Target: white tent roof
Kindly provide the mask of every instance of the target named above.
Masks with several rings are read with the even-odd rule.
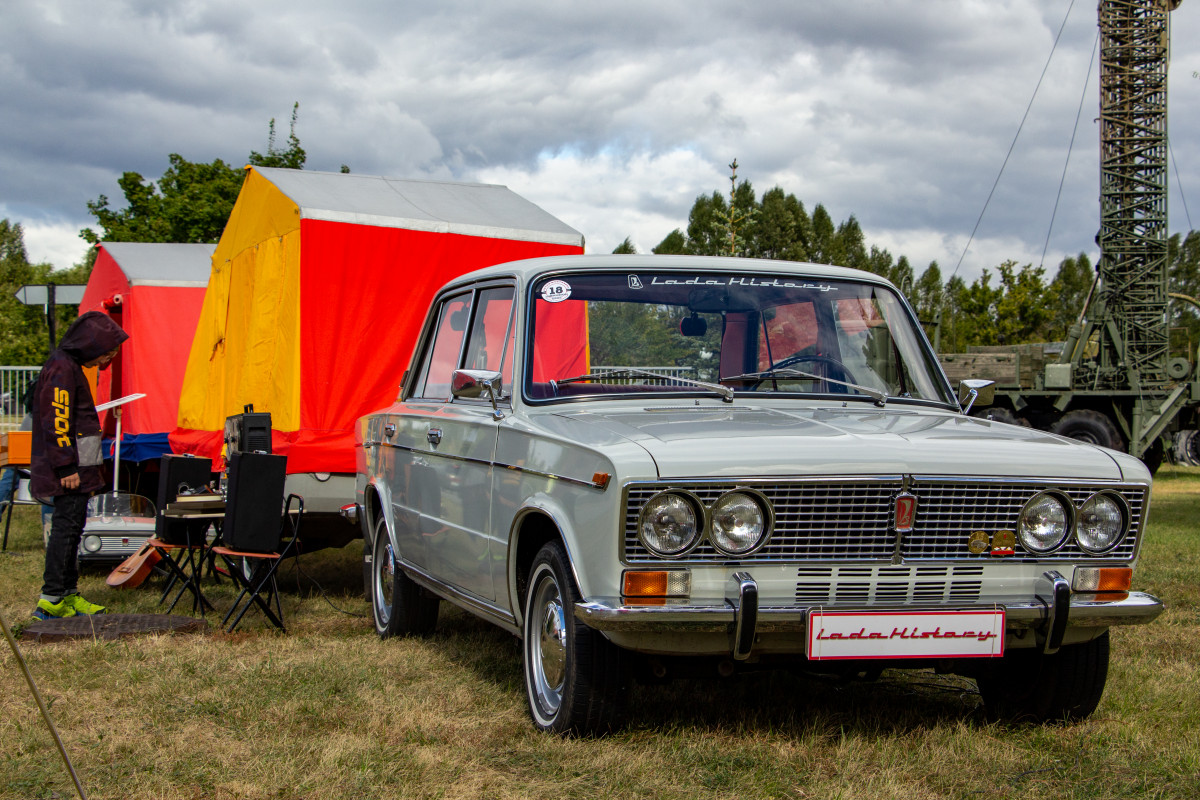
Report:
[[[496,185],[397,179],[363,175],[270,168],[255,168],[299,207],[302,218],[367,225],[579,246],[583,246],[583,235],[537,206],[503,186]]]
[[[156,243],[103,242],[102,246],[120,267],[131,286],[197,286],[206,287],[211,273],[211,260],[216,244]]]

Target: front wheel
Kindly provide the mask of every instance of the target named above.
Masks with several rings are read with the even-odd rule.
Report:
[[[523,659],[529,711],[534,722],[540,730],[562,734],[591,735],[605,732],[612,727],[626,703],[628,690],[623,652],[596,631],[580,623],[572,611],[579,598],[562,544],[551,541],[539,550],[530,570],[525,605],[523,633]]]
[[[409,635],[423,635],[432,632],[436,625],[440,600],[423,589],[408,577],[398,564],[382,514],[376,520],[374,527],[371,572],[371,596],[375,629],[381,638]]]
[[[1106,630],[1102,635],[1088,642],[1062,647],[1056,654],[1046,655],[1034,650],[1014,650],[989,666],[986,672],[978,676],[977,681],[987,714],[994,719],[1021,722],[1076,722],[1087,718],[1099,704],[1106,682],[1110,651],[1109,634]]]

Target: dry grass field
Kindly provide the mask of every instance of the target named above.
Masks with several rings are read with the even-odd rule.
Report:
[[[96,798],[743,798],[1200,798],[1200,469],[1164,467],[1155,486],[1149,532],[1135,586],[1164,597],[1169,610],[1153,625],[1114,631],[1109,685],[1097,713],[1085,723],[1061,727],[1007,726],[985,721],[973,682],[921,672],[886,672],[876,684],[847,684],[786,673],[635,688],[634,713],[622,731],[597,740],[564,740],[537,734],[526,719],[517,640],[446,606],[437,634],[427,639],[380,641],[372,631],[360,587],[359,545],[305,556],[285,580],[286,636],[269,629],[256,611],[234,632],[21,645],[89,797]],[[70,798],[75,792],[10,650],[0,645],[0,798]],[[40,584],[42,548],[33,508],[17,508],[8,552],[0,556],[0,612],[11,627],[27,624]],[[83,594],[117,612],[157,612],[158,586],[127,591],[110,590],[99,570],[85,574]],[[218,609],[232,600],[227,584],[210,589]]]

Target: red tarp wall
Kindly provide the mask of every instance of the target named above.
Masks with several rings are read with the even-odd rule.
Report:
[[[355,472],[354,425],[358,417],[394,403],[432,297],[442,284],[469,271],[514,260],[583,253],[583,247],[316,220],[301,219],[300,340],[299,430],[273,430],[273,450],[288,455],[287,472]],[[174,449],[219,459],[223,432],[176,429],[171,437]]]

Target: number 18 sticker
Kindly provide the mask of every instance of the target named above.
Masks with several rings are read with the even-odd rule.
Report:
[[[541,292],[541,296],[544,301],[552,303],[558,303],[567,300],[571,294],[571,287],[566,281],[560,280],[553,280],[543,285]]]

